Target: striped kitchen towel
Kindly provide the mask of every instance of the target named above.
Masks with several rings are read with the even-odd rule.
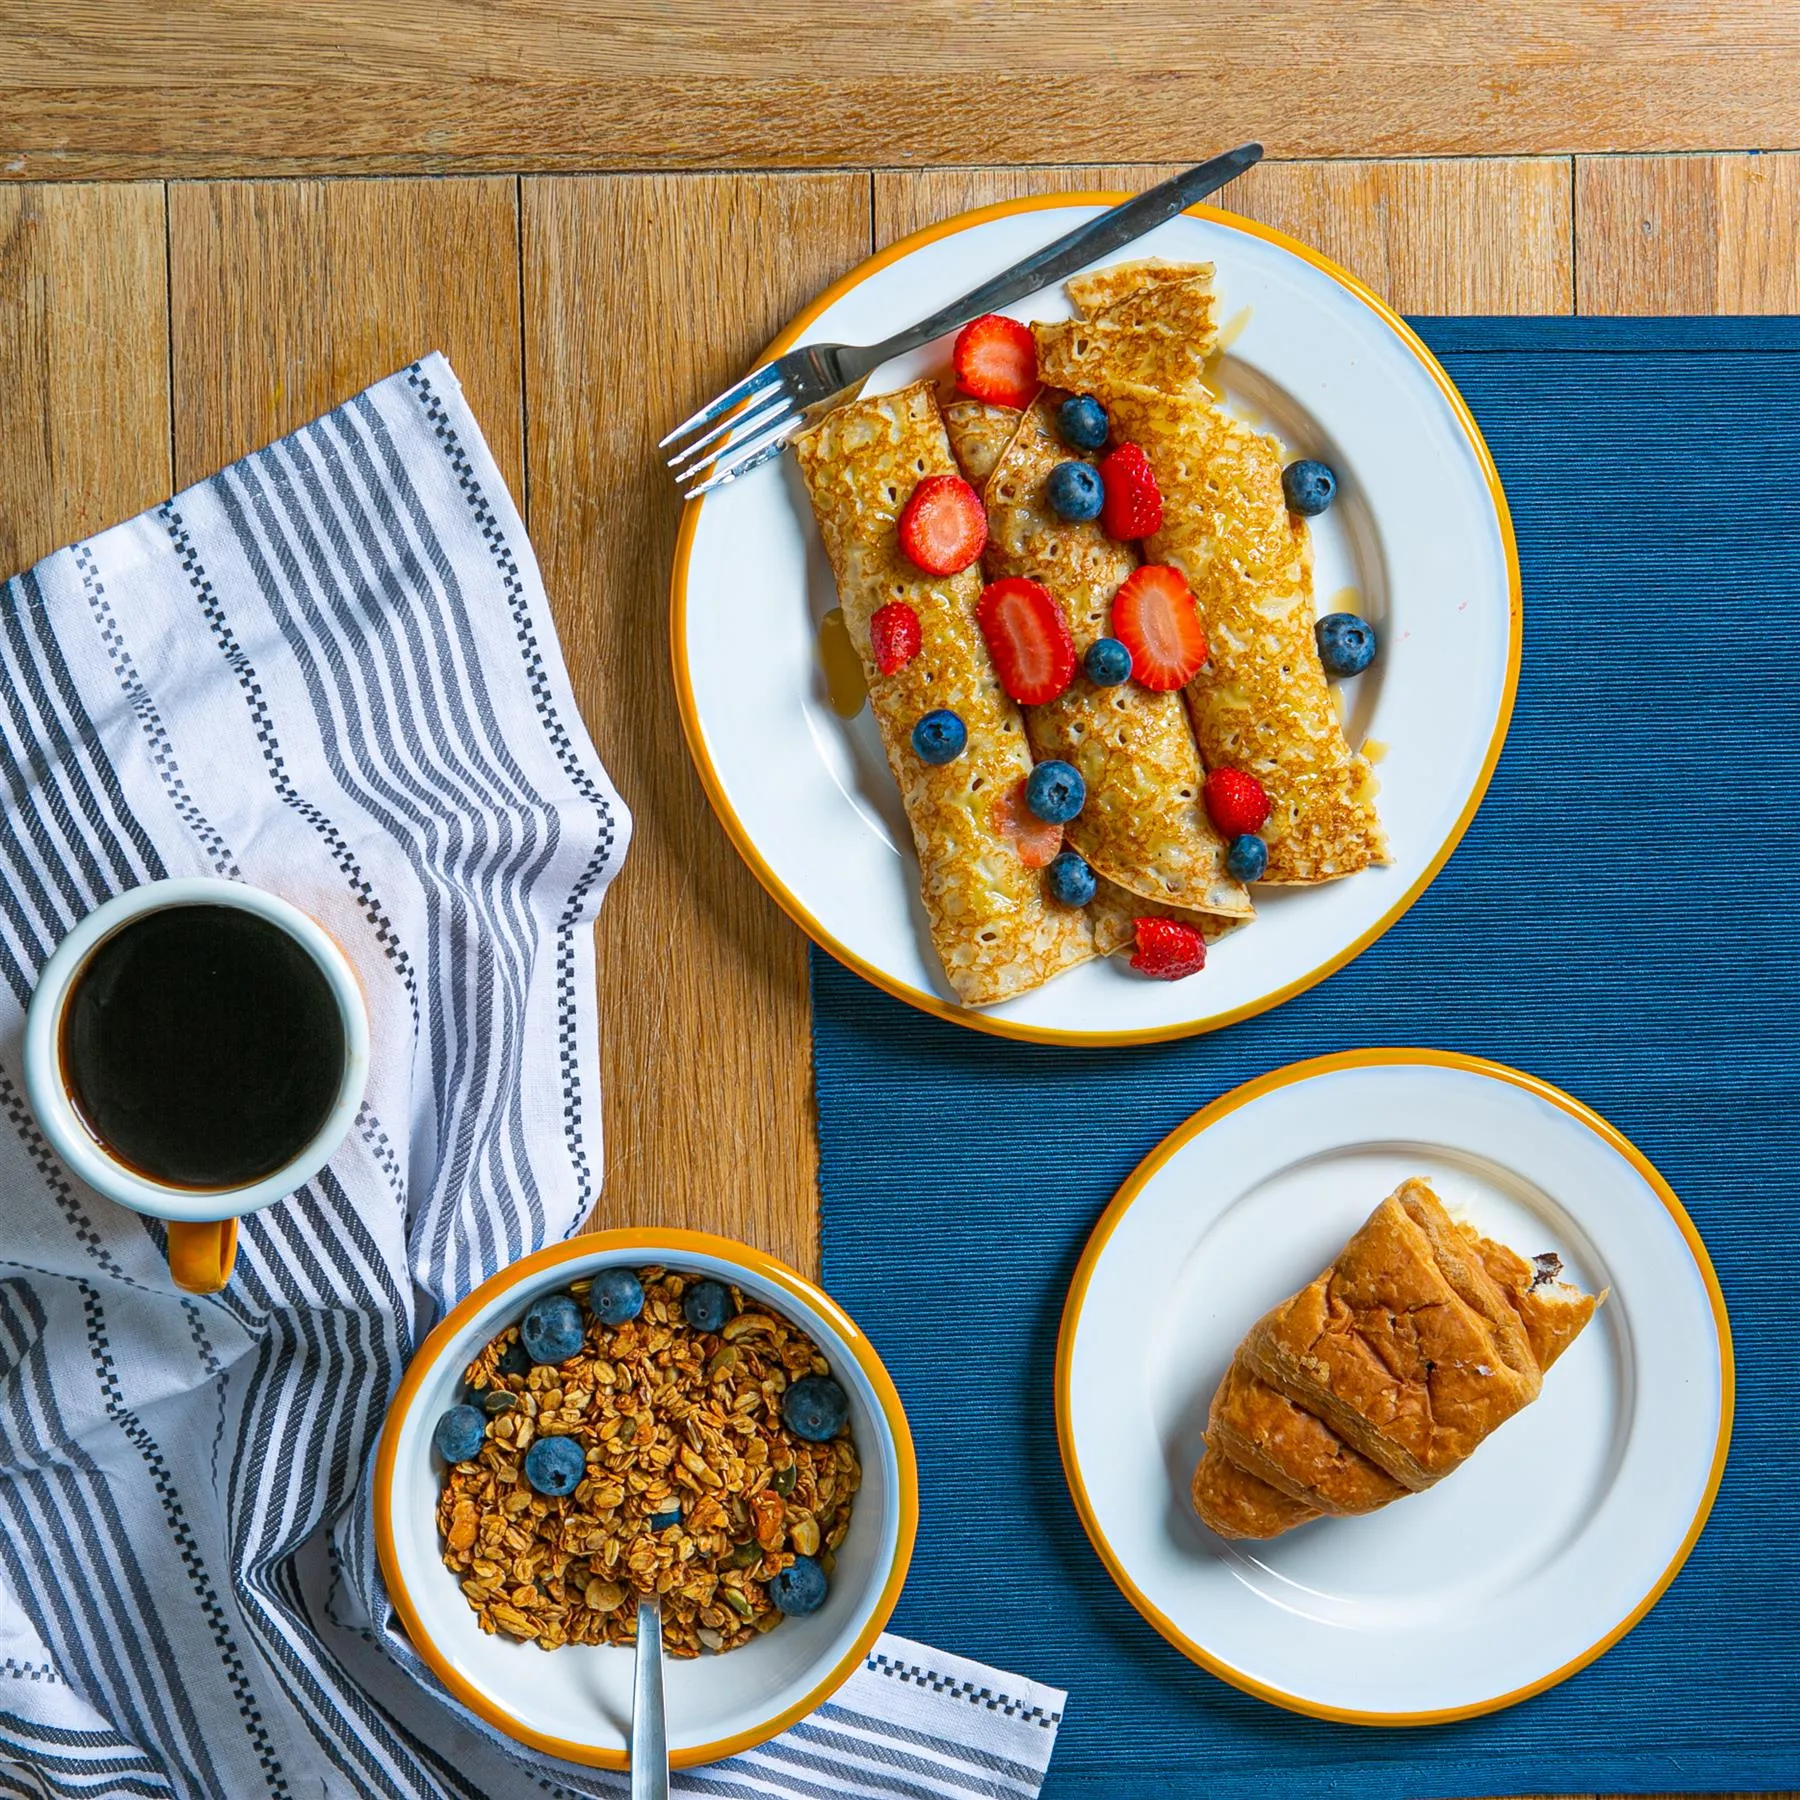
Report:
[[[631,822],[583,732],[524,529],[448,366],[434,355],[142,517],[61,552],[0,588],[0,1426],[0,1794],[291,1800],[557,1793],[615,1794],[620,1784],[519,1750],[458,1709],[423,1670],[394,1623],[373,1554],[364,1477],[386,1402],[414,1345],[451,1303],[508,1260],[580,1228],[602,1174],[590,923],[625,850]],[[324,922],[358,967],[375,1045],[367,1099],[341,1152],[304,1190],[246,1220],[230,1290],[202,1300],[171,1289],[158,1224],[108,1204],[70,1177],[46,1147],[21,1097],[23,1012],[42,964],[71,925],[114,892],[169,874],[240,878],[283,894]],[[1061,1697],[890,1639],[825,1710],[764,1750],[689,1779],[683,1791],[721,1795],[1035,1795]]]

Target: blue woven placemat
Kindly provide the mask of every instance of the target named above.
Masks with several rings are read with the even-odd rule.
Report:
[[[906,1401],[920,1448],[924,1519],[896,1629],[1066,1686],[1071,1698],[1046,1793],[1053,1800],[1273,1799],[1800,1788],[1800,1464],[1793,1424],[1800,1405],[1795,976],[1790,917],[1800,860],[1795,798],[1800,703],[1800,321],[1419,321],[1475,413],[1503,473],[1526,579],[1524,674],[1509,742],[1478,820],[1431,889],[1381,941],[1325,984],[1271,1014],[1185,1044],[1092,1052],[1007,1044],[926,1018],[813,955],[825,1279],[878,1345]],[[1575,1679],[1502,1715],[1413,1732],[1335,1726],[1275,1710],[1215,1680],[1167,1647],[1112,1586],[1084,1536],[1062,1483],[1052,1415],[1053,1353],[1063,1291],[1094,1220],[1133,1165],[1179,1121],[1237,1083],[1294,1059],[1367,1043],[1420,1043],[1475,1053],[1533,1070],[1590,1103],[1639,1144],[1669,1178],[1706,1238],[1732,1311],[1740,1385],[1733,1453],[1710,1525],[1668,1595],[1623,1643]]]

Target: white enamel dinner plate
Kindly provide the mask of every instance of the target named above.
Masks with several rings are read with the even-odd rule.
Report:
[[[1059,1345],[1056,1412],[1065,1473],[1089,1537],[1124,1594],[1178,1650],[1238,1687],[1289,1709],[1354,1724],[1439,1723],[1508,1706],[1575,1673],[1621,1638],[1665,1591],[1700,1533],[1724,1469],[1732,1415],[1733,1363],[1725,1305],[1702,1242],[1673,1193],[1638,1150],[1580,1102],[1525,1074],[1472,1058],[1425,1050],[1376,1048],[1289,1066],[1227,1095],[1175,1131],[1134,1173],[1096,1228],[1070,1290]],[[1542,1394],[1440,1485],[1361,1518],[1321,1518],[1266,1543],[1225,1543],[1200,1524],[1187,1499],[1211,1395],[1246,1330],[1265,1312],[1317,1276],[1379,1202],[1409,1175],[1426,1176],[1454,1215],[1528,1256],[1554,1250],[1572,1281],[1610,1297],[1546,1378]]]
[[[890,993],[942,1017],[1005,1036],[1066,1043],[1132,1042],[1204,1032],[1269,1007],[1323,978],[1377,938],[1425,888],[1472,818],[1500,752],[1517,681],[1521,623],[1516,556],[1503,494],[1480,434],[1448,378],[1407,326],[1345,271],[1270,229],[1202,206],[1142,239],[1127,254],[1213,262],[1227,348],[1219,371],[1229,404],[1280,437],[1289,454],[1324,458],[1341,477],[1336,504],[1313,524],[1319,610],[1359,610],[1378,626],[1380,656],[1341,696],[1351,743],[1371,746],[1394,864],[1311,889],[1260,889],[1256,922],[1216,945],[1202,974],[1173,984],[1140,978],[1118,957],[1091,963],[999,1008],[968,1009],[953,997],[929,944],[908,827],[868,709],[847,723],[830,707],[817,651],[817,624],[837,596],[793,458],[787,456],[687,507],[672,579],[672,660],[686,737],[713,805],[738,849],[777,901],[825,950]],[[769,354],[804,340],[878,341],[1123,197],[1087,194],[1023,200],[965,215],[902,242],[854,271],[788,326]],[[872,393],[949,372],[945,340],[883,366],[868,384]],[[1061,290],[1043,292],[1012,310],[1025,319],[1069,316]]]

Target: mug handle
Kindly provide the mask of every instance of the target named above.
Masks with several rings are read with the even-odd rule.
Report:
[[[167,1253],[171,1276],[176,1286],[193,1294],[211,1294],[225,1289],[235,1263],[237,1246],[238,1218],[233,1217],[217,1221],[173,1221],[167,1225]]]

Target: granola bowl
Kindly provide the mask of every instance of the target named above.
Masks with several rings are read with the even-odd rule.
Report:
[[[899,1598],[918,1521],[916,1468],[908,1425],[893,1384],[865,1336],[827,1296],[787,1266],[737,1242],[682,1231],[609,1231],[549,1247],[504,1268],[453,1309],[416,1352],[389,1407],[377,1453],[373,1502],[377,1549],[394,1610],[410,1641],[454,1697],[481,1719],[523,1743],[574,1764],[626,1768],[633,1665],[627,1621],[635,1616],[634,1583],[660,1587],[672,1650],[664,1672],[671,1762],[686,1767],[730,1757],[775,1735],[822,1704],[865,1658]],[[563,1292],[580,1294],[586,1335],[580,1361],[525,1368],[522,1351],[501,1360],[532,1304]],[[808,1373],[829,1373],[848,1401],[848,1427],[823,1444],[784,1432],[775,1395]],[[586,1446],[586,1474],[568,1498],[547,1501],[522,1480],[522,1451],[550,1425]],[[810,1549],[830,1576],[823,1605],[785,1618],[772,1609],[779,1575]],[[489,1428],[478,1452],[452,1466],[433,1439],[445,1413],[471,1400],[470,1369]],[[610,1331],[589,1308],[595,1278],[622,1269],[644,1278],[643,1314]],[[696,1282],[718,1282],[740,1306],[717,1334],[686,1325],[679,1295]],[[664,1445],[659,1457],[620,1448],[633,1439]],[[684,1435],[669,1439],[668,1418],[687,1416]]]

